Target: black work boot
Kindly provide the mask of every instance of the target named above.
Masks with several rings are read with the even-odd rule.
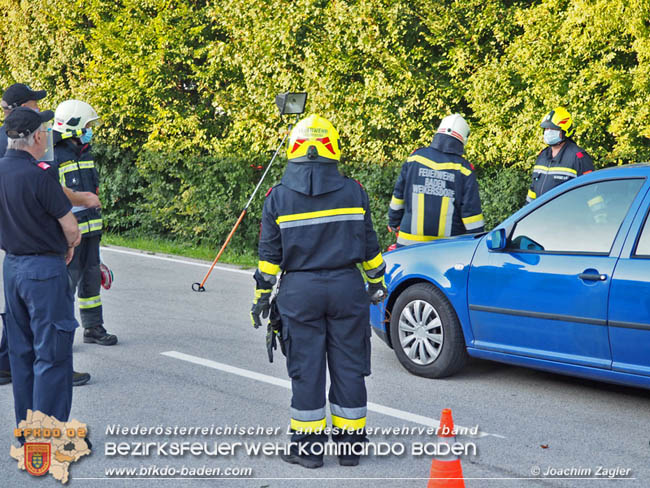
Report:
[[[80,386],[85,384],[89,381],[91,377],[90,374],[86,373],[78,372],[73,371],[73,386]]]
[[[8,370],[0,370],[0,385],[8,384],[12,382],[11,372]]]
[[[94,343],[102,345],[109,346],[116,344],[118,341],[117,336],[112,334],[108,334],[105,328],[101,325],[97,325],[97,326],[89,328],[84,328],[84,343]]]
[[[309,458],[295,454],[289,454],[281,453],[280,456],[282,460],[291,464],[298,464],[306,468],[311,469],[318,468],[323,466],[323,459],[315,459]]]

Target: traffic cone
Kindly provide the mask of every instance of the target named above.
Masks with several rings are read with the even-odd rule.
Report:
[[[465,487],[460,458],[450,453],[445,456],[434,457],[431,464],[430,477],[427,488],[463,488]],[[451,446],[455,443],[454,426],[452,417],[452,413],[450,409],[443,409],[441,416],[438,433],[439,444],[447,444]]]

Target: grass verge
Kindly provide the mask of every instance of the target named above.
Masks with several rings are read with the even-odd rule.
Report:
[[[156,237],[134,236],[128,236],[108,233],[102,234],[102,244],[126,247],[151,252],[175,255],[210,261],[214,260],[220,248],[215,248],[203,245],[199,246],[185,242]],[[226,248],[219,261],[221,263],[233,264],[248,268],[253,268],[257,266],[257,256],[252,253],[239,253]]]

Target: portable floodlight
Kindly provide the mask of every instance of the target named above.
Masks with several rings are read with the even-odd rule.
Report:
[[[279,110],[281,115],[294,114],[301,114],[304,112],[307,96],[307,92],[297,93],[288,92],[276,95],[275,102]]]

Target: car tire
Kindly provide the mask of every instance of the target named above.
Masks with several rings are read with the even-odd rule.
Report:
[[[398,296],[392,311],[390,326],[391,341],[398,359],[407,370],[416,375],[431,378],[440,378],[452,375],[464,366],[468,357],[463,333],[454,309],[442,292],[430,283],[419,283],[409,287]]]

